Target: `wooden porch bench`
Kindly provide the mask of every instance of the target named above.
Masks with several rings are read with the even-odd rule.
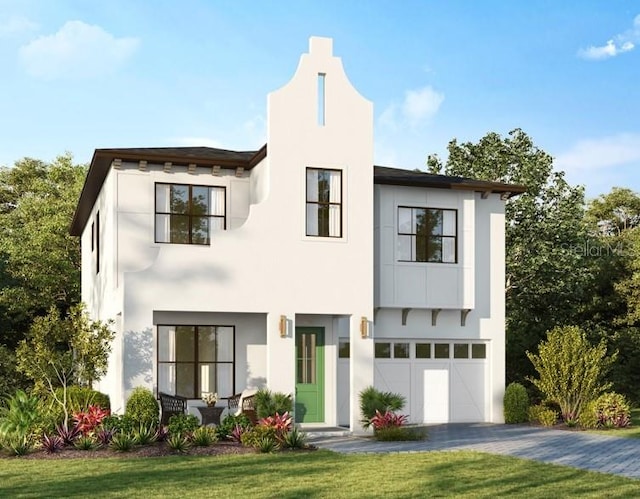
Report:
[[[185,414],[187,407],[187,398],[175,395],[171,395],[160,392],[158,394],[160,400],[161,412],[161,425],[168,425],[170,417],[174,415]]]

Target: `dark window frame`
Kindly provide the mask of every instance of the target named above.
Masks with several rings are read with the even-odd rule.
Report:
[[[343,188],[344,182],[344,170],[331,168],[306,167],[305,172],[305,233],[307,237],[321,237],[326,238],[339,239],[343,237],[343,225],[344,221],[343,212],[343,197],[344,192]],[[308,196],[308,174],[309,170],[315,170],[321,172],[340,172],[340,202],[338,203],[327,201],[309,201]],[[328,224],[327,227],[327,234],[320,234],[320,226],[318,223],[318,230],[319,234],[309,234],[309,222],[307,212],[307,205],[315,205],[313,204],[321,206],[340,206],[340,228],[338,236],[332,236],[328,234]]]
[[[424,246],[429,254],[430,239],[440,238],[440,248],[442,247],[442,239],[453,239],[454,243],[454,262],[449,262],[442,261],[442,248],[440,253],[440,260],[418,260],[416,255],[412,255],[412,259],[409,260],[397,258],[401,262],[424,263],[433,263],[454,264],[458,264],[458,209],[411,206],[399,205],[397,208],[397,236],[410,236],[415,237],[417,242],[418,238],[424,239]],[[408,209],[412,210],[412,219],[414,215],[413,210],[428,210],[445,212],[446,211],[453,212],[455,216],[455,236],[435,235],[423,235],[416,232],[400,232],[400,209]]]
[[[154,242],[160,244],[184,244],[200,246],[207,246],[211,245],[212,234],[208,233],[208,242],[201,243],[197,242],[193,242],[193,218],[205,218],[209,219],[214,218],[223,219],[223,230],[227,230],[227,190],[226,186],[175,183],[165,182],[156,182],[154,185]],[[224,191],[225,207],[223,216],[209,214],[205,215],[193,213],[193,187],[197,188],[220,189]],[[175,213],[158,210],[157,193],[157,187],[161,185],[176,186],[183,186],[188,188],[188,213]],[[157,232],[158,215],[176,215],[188,217],[188,242],[158,241]],[[208,210],[211,211],[211,206]]]
[[[194,394],[197,396],[200,391],[199,380],[199,368],[201,364],[213,364],[216,366],[219,364],[232,364],[232,387],[231,394],[236,394],[236,327],[233,325],[221,325],[223,324],[212,325],[176,324],[156,324],[156,378],[156,387],[160,378],[158,374],[160,366],[166,364],[175,366],[176,380],[174,393],[169,395],[176,395],[178,385],[177,376],[178,371],[177,364],[194,364]],[[187,327],[194,328],[194,344],[193,361],[160,361],[159,357],[160,349],[160,337],[157,329],[161,327]],[[220,328],[224,327],[233,329],[232,340],[233,361],[199,361],[199,347],[198,328],[207,328],[211,327]],[[189,400],[196,400],[201,397],[197,397]],[[219,389],[216,385],[216,393]]]
[[[100,271],[100,213],[99,209],[96,213],[95,222],[95,241],[96,263],[96,276]]]

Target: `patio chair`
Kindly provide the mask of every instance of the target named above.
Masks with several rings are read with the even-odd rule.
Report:
[[[168,425],[171,416],[176,415],[185,414],[187,407],[187,398],[175,395],[170,395],[165,393],[159,392],[158,396],[159,396],[161,408],[161,425]]]
[[[256,424],[257,420],[257,415],[254,401],[256,390],[246,390],[241,393],[236,394],[228,398],[228,402],[229,414],[239,415],[244,414],[250,419],[253,424]]]

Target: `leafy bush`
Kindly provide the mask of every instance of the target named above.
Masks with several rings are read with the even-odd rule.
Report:
[[[58,435],[48,435],[44,434],[42,438],[41,445],[43,450],[48,453],[54,453],[60,451],[64,446],[64,442],[62,438]]]
[[[275,437],[278,443],[282,443],[285,435],[291,430],[292,424],[292,418],[287,411],[281,415],[275,412],[275,415],[266,417],[259,421],[258,426],[264,426],[272,428],[275,430]]]
[[[280,392],[272,392],[267,389],[261,389],[257,391],[254,397],[257,418],[264,418],[277,414],[290,413],[293,409],[293,401],[291,395]]]
[[[376,430],[374,436],[379,441],[413,441],[424,440],[427,436],[427,429],[402,426],[389,426]]]
[[[17,370],[15,352],[9,348],[3,345],[0,345],[0,398],[8,397],[18,389],[26,389],[29,385],[28,380]]]
[[[256,447],[259,452],[264,453],[271,453],[275,451],[279,448],[276,439],[272,437],[265,436],[261,438],[258,442]]]
[[[99,428],[95,433],[95,437],[98,443],[104,446],[109,445],[112,439],[116,432],[116,430],[112,428],[111,429]]]
[[[303,449],[306,445],[307,437],[306,433],[300,431],[294,427],[290,432],[285,434],[282,443],[283,447],[293,449]]]
[[[370,420],[370,424],[374,427],[374,431],[391,427],[399,427],[405,425],[408,419],[406,415],[398,415],[390,411],[387,411],[383,414],[378,411],[377,410],[375,414]]]
[[[534,423],[538,423],[548,427],[556,424],[558,417],[558,412],[549,406],[545,403],[541,403],[530,407],[528,413],[529,417],[529,421]]]
[[[213,428],[209,428],[204,426],[198,428],[193,432],[191,442],[196,446],[200,446],[204,447],[212,445],[217,439],[215,431]]]
[[[541,424],[546,427],[550,427],[556,424],[558,417],[558,413],[552,409],[545,408],[540,411],[538,415],[538,419]]]
[[[41,415],[40,410],[40,399],[19,389],[14,395],[6,399],[6,406],[0,410],[0,437],[6,438],[11,435],[31,437],[35,432],[39,424]]]
[[[528,413],[530,404],[528,394],[526,388],[519,383],[514,382],[508,385],[505,391],[504,400],[504,417],[505,423],[511,424],[516,423],[522,423],[528,421]]]
[[[32,439],[30,435],[26,435],[15,432],[6,435],[2,437],[2,446],[9,451],[12,455],[21,456],[28,454],[34,447]]]
[[[169,436],[167,440],[167,444],[172,451],[179,453],[186,453],[190,447],[190,443],[187,437],[179,433],[174,433]]]
[[[246,433],[252,430],[254,426],[244,427],[240,425],[236,425],[232,431],[230,436],[231,440],[237,443],[241,443],[242,439],[242,436]]]
[[[110,410],[110,401],[108,395],[92,389],[88,387],[73,385],[66,387],[66,404],[67,414],[73,414],[88,411],[90,406],[96,406],[104,410]],[[57,402],[51,394],[47,395],[45,401],[46,412],[53,423],[54,427],[64,422],[64,411],[61,404],[65,399],[64,389],[61,387],[55,388],[55,396],[61,402]]]
[[[119,452],[129,452],[133,448],[134,444],[134,440],[132,435],[128,433],[117,433],[113,435],[109,445],[112,449]]]
[[[216,427],[216,433],[219,440],[229,439],[237,425],[243,428],[249,428],[253,426],[252,422],[246,415],[242,414],[237,416],[229,414],[222,420],[221,424]]]
[[[124,415],[111,415],[103,418],[101,424],[102,429],[108,430],[112,430],[115,432],[125,434],[132,434],[136,427],[137,426],[134,420],[130,416]]]
[[[371,420],[378,412],[382,413],[400,411],[404,406],[407,400],[402,395],[389,392],[383,392],[378,390],[372,386],[366,388],[359,394],[360,402],[360,408],[363,418],[362,423],[364,428],[368,428],[371,424]]]
[[[604,377],[615,360],[617,353],[610,357],[606,356],[606,345],[603,340],[596,346],[592,346],[581,329],[573,326],[555,328],[547,333],[547,340],[540,343],[538,355],[526,352],[540,379],[529,379],[548,399],[558,403],[564,420],[575,420],[588,403],[610,387],[610,383],[604,382]]]
[[[63,425],[65,424],[60,424],[56,429],[57,434],[61,437],[65,445],[69,445],[70,446],[74,444],[75,440],[81,436],[81,433],[76,425],[70,427]]]
[[[626,399],[623,395],[613,392],[603,394],[595,400],[588,404],[584,411],[581,413],[579,421],[580,425],[585,428],[620,428],[629,426],[631,422],[630,415],[630,408]]]
[[[110,411],[95,405],[90,405],[86,411],[77,412],[73,414],[73,420],[79,431],[86,435],[92,432],[101,424],[102,420],[110,414]]]
[[[244,446],[251,447],[258,449],[261,439],[268,438],[276,442],[276,430],[273,426],[257,425],[243,432],[240,436],[240,441]]]
[[[170,417],[169,421],[168,430],[170,435],[178,435],[189,436],[199,427],[199,421],[196,416],[189,414],[178,414]]]
[[[97,448],[98,444],[96,440],[92,437],[88,435],[81,435],[74,443],[74,447],[80,450],[93,450]]]
[[[152,443],[157,440],[157,432],[155,426],[141,424],[135,429],[132,434],[135,445],[147,445]]]
[[[150,425],[157,426],[159,422],[160,407],[153,393],[149,389],[142,387],[136,387],[131,394],[126,403],[125,410],[125,414],[134,420],[135,426],[141,425]]]

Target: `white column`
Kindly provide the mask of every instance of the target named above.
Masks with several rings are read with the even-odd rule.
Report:
[[[373,333],[373,314],[362,313],[350,316],[350,395],[351,399],[350,408],[350,425],[351,431],[355,434],[361,434],[365,432],[360,421],[361,420],[359,396],[360,392],[365,388],[373,384],[374,380],[374,356]],[[367,317],[368,322],[367,326],[367,337],[363,338],[361,332],[361,317]]]

